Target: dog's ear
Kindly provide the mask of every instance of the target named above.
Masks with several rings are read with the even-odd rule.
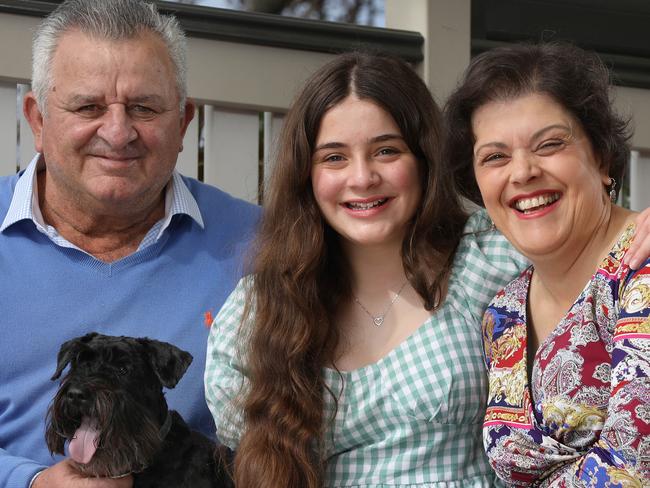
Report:
[[[169,343],[144,338],[138,340],[145,348],[154,372],[160,380],[163,386],[170,388],[174,388],[186,371],[193,359],[191,354]]]
[[[85,336],[69,340],[62,344],[57,356],[57,367],[55,372],[51,379],[53,381],[59,378],[67,365],[77,354],[82,346],[92,340],[98,334],[94,332],[85,335]]]

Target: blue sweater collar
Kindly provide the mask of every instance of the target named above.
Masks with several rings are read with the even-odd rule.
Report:
[[[0,228],[0,233],[17,222],[25,219],[33,221],[38,230],[53,238],[52,229],[44,223],[38,203],[38,191],[36,183],[36,173],[43,168],[45,163],[40,154],[36,154],[16,183],[13,196],[8,211]],[[170,184],[166,186],[165,207],[165,216],[155,227],[156,233],[149,240],[153,242],[157,241],[165,230],[169,226],[174,215],[188,215],[202,228],[204,228],[204,222],[197,202],[178,172],[174,170]]]

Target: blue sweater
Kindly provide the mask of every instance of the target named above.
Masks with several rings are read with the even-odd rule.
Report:
[[[176,388],[167,392],[168,404],[182,414],[193,428],[214,436],[214,423],[204,400],[203,377],[208,330],[204,319],[216,314],[243,272],[243,257],[259,215],[259,208],[230,196],[213,187],[183,178],[202,211],[204,230],[187,215],[175,216],[170,226],[158,242],[112,264],[103,263],[77,250],[57,246],[37,230],[32,220],[19,221],[0,234],[0,488],[26,488],[35,473],[60,459],[49,454],[44,439],[46,411],[58,384],[49,380],[55,371],[57,351],[62,342],[91,331],[114,335],[145,336],[172,343],[194,355],[194,361]],[[0,223],[6,215],[18,176],[0,178]]]

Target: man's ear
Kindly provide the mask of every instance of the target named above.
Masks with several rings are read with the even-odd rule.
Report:
[[[33,133],[36,152],[42,152],[42,142],[43,120],[43,116],[37,104],[34,93],[31,91],[25,95],[23,102],[23,113],[29,124]]]
[[[192,100],[188,98],[185,104],[185,109],[183,114],[181,118],[181,138],[184,138],[187,129],[190,123],[194,117],[196,110],[195,104]]]

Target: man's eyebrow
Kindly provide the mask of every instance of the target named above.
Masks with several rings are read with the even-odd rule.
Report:
[[[128,99],[129,103],[151,103],[160,104],[164,103],[165,99],[159,95],[152,94],[150,95],[141,95],[133,97]]]
[[[92,103],[92,104],[96,103],[100,101],[101,97],[87,94],[76,94],[66,99],[67,103],[75,105],[82,105]]]
[[[103,102],[103,97],[98,95],[82,94],[76,94],[67,99],[67,103],[75,105],[92,104]],[[149,103],[162,104],[166,100],[161,96],[151,94],[153,95],[141,95],[129,98],[128,101],[129,104],[136,103]]]

